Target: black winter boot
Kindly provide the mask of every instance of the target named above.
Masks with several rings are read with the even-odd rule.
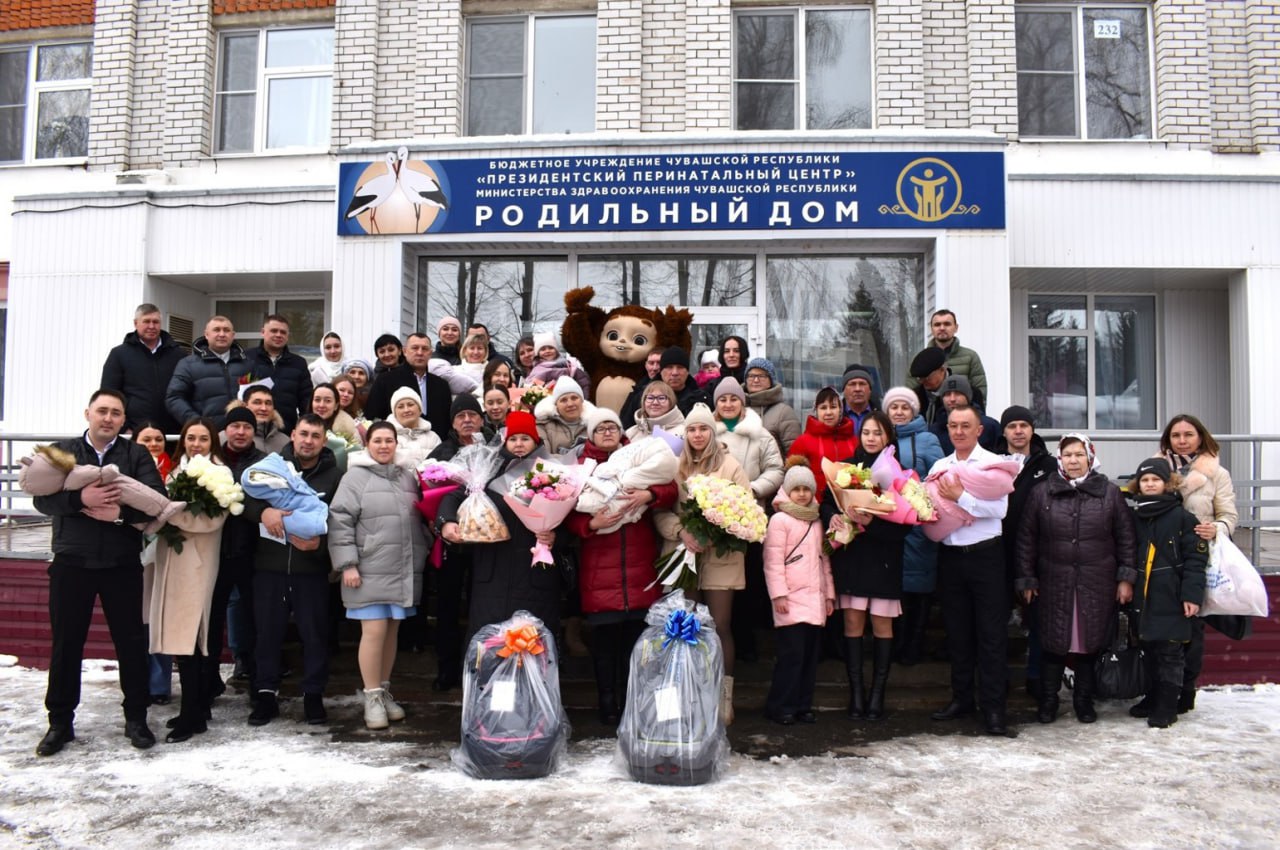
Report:
[[[195,734],[207,731],[207,721],[209,686],[203,656],[183,656],[177,659],[181,692],[180,713],[169,725],[171,730],[166,736],[166,743],[177,743],[187,741]]]
[[[607,726],[616,726],[621,718],[617,695],[615,675],[615,660],[609,646],[595,646],[593,653],[593,664],[598,694],[598,707],[600,722]]]
[[[1041,664],[1041,690],[1038,702],[1037,719],[1039,723],[1046,724],[1052,723],[1056,720],[1059,709],[1059,691],[1061,687],[1064,669],[1063,663],[1043,657]]]
[[[1197,683],[1196,679],[1184,679],[1177,701],[1177,714],[1183,714],[1194,710],[1197,690]]]
[[[892,653],[892,639],[873,638],[873,673],[866,715],[867,719],[875,721],[883,720],[885,716],[884,707],[885,693],[891,665]]]
[[[1093,701],[1095,690],[1095,677],[1092,657],[1080,656],[1077,662],[1075,670],[1075,682],[1072,697],[1073,706],[1078,721],[1082,723],[1092,723],[1097,720],[1097,716]]]
[[[1147,719],[1147,726],[1155,728],[1166,728],[1178,721],[1178,706],[1180,702],[1180,695],[1183,691],[1175,684],[1165,683],[1157,683],[1155,694],[1156,698],[1149,717]]]
[[[847,674],[849,679],[850,699],[847,714],[852,719],[863,719],[866,715],[865,701],[863,689],[863,640],[861,636],[854,638],[845,636],[845,657]]]

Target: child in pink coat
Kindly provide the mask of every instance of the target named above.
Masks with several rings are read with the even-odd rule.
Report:
[[[823,625],[834,610],[836,596],[829,559],[823,551],[824,536],[815,494],[815,478],[804,457],[790,457],[783,485],[773,502],[777,512],[770,520],[764,543],[764,571],[768,592],[773,604],[776,633],[776,661],[771,688],[766,703],[766,718],[783,725],[790,725],[796,722],[813,723],[816,719],[812,707]]]

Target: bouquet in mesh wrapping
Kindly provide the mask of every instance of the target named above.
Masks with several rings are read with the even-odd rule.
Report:
[[[710,782],[722,772],[727,762],[729,743],[719,712],[724,662],[714,623],[706,607],[688,602],[678,589],[652,605],[646,619],[648,626],[632,650],[626,706],[618,729],[619,756],[632,778],[649,784],[694,785]]]
[[[489,543],[510,540],[510,533],[499,511],[485,491],[489,482],[495,475],[502,461],[498,446],[474,445],[463,448],[455,457],[453,462],[463,469],[467,495],[459,507],[456,519],[462,541],[469,543]]]
[[[508,620],[481,628],[472,639],[465,655],[463,674],[463,698],[460,747],[451,752],[452,763],[469,776],[482,779],[521,779],[545,776],[552,772],[565,752],[571,727],[561,704],[557,654],[554,639],[541,620],[526,611],[518,611]]]
[[[942,496],[938,490],[939,481],[945,477],[955,478],[967,493],[980,500],[996,499],[1014,491],[1014,480],[1021,469],[1017,461],[1002,459],[982,464],[958,463],[949,468],[927,476],[924,483],[936,512],[937,520],[924,525],[924,532],[931,541],[940,542],[960,527],[972,524],[975,518],[955,502]]]
[[[432,529],[436,528],[439,509],[444,497],[458,489],[466,478],[466,470],[453,462],[426,460],[418,467],[418,476],[422,497],[414,504]],[[443,539],[435,533],[429,561],[438,570],[443,563]]]
[[[881,489],[872,479],[871,469],[860,464],[836,462],[823,458],[821,466],[830,492],[844,516],[850,520],[842,532],[828,534],[828,542],[832,545],[848,545],[873,517],[885,517],[893,513],[896,507],[895,500]]]
[[[527,470],[512,480],[504,497],[508,506],[526,528],[534,534],[551,531],[558,527],[574,508],[585,477],[589,474],[591,466],[573,467],[539,459]],[[550,567],[555,563],[550,548],[539,541],[531,548],[532,566]]]
[[[893,499],[895,506],[892,512],[879,518],[898,524],[915,525],[936,521],[937,514],[927,490],[915,470],[904,470],[896,456],[895,446],[887,446],[872,464],[870,470],[870,480],[884,494]]]
[[[712,549],[719,557],[734,551],[745,552],[748,544],[763,541],[767,527],[767,517],[750,490],[727,480],[708,475],[693,475],[687,481],[688,498],[676,509],[682,526],[706,549]],[[693,590],[697,588],[698,557],[681,543],[671,552],[661,557],[655,564],[658,575],[655,583],[684,590]]]

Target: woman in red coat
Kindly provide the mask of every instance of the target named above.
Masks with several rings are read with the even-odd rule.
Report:
[[[672,508],[677,496],[677,485],[669,483],[629,492],[627,504],[615,510],[591,514],[572,512],[565,521],[570,532],[581,538],[578,579],[582,610],[592,628],[591,648],[598,689],[600,719],[603,724],[617,726],[625,699],[631,650],[644,628],[647,609],[661,594],[661,587],[654,584],[657,576],[653,566],[661,547],[652,521],[651,508]],[[586,416],[588,441],[582,446],[579,463],[586,459],[603,462],[626,442],[617,413],[600,406]],[[640,519],[609,531],[631,507],[646,507]]]
[[[816,396],[813,414],[808,417],[804,431],[791,445],[789,455],[798,455],[806,458],[814,475],[817,488],[815,495],[820,503],[828,495],[821,462],[824,458],[833,461],[841,461],[853,455],[859,444],[853,422],[845,416],[843,401],[839,393],[832,387],[823,387]]]

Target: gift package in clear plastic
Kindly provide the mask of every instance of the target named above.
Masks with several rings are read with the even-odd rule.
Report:
[[[652,784],[697,785],[713,780],[724,770],[729,750],[727,734],[719,712],[724,667],[721,647],[707,607],[686,600],[682,591],[676,590],[652,605],[646,618],[648,626],[633,649],[626,705],[618,730],[619,754],[631,777]]]
[[[522,779],[546,776],[555,769],[567,747],[570,726],[561,702],[557,653],[554,639],[540,619],[525,611],[519,611],[507,621],[482,627],[470,642],[465,657],[463,675],[463,702],[460,747],[450,754],[455,765],[470,776],[483,779]]]
[[[501,465],[502,459],[496,446],[467,446],[455,456],[454,462],[465,471],[464,485],[468,494],[457,510],[456,519],[461,540],[467,543],[489,543],[510,540],[510,533],[502,517],[491,498],[484,490]]]

